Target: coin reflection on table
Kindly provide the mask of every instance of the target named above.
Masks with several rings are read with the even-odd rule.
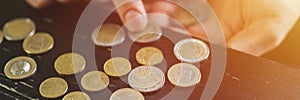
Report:
[[[35,33],[36,27],[35,23],[29,18],[16,18],[18,19],[14,19],[8,22],[4,25],[3,30],[4,37],[8,40],[13,41],[22,40],[29,36],[33,35]]]
[[[40,84],[39,91],[42,96],[46,98],[55,98],[59,97],[63,95],[67,92],[68,86],[67,82],[63,79],[58,77],[51,77],[53,78],[49,78],[45,80]]]
[[[16,57],[7,62],[4,69],[4,72],[7,77],[11,79],[23,79],[28,77],[32,75],[36,72],[37,66],[37,65],[34,59],[30,58],[31,57],[19,56],[21,57]]]
[[[54,64],[55,69],[59,74],[66,75],[70,75],[78,73],[82,71],[83,70],[84,70],[86,62],[84,57],[81,55],[77,53],[71,52],[69,53],[67,53],[63,54],[57,58]]]
[[[111,76],[117,77],[118,76],[123,76],[129,73],[131,69],[131,63],[126,58],[120,57],[114,57],[110,59],[105,62],[104,66],[103,70],[104,68],[104,72]]]
[[[184,39],[176,43],[174,47],[174,51],[176,58],[182,61],[190,63],[196,63],[205,60],[209,57],[209,53],[210,53],[208,46],[202,41],[195,39]]]
[[[0,45],[2,43],[3,39],[3,33],[0,29]]]
[[[162,35],[162,31],[160,26],[150,23],[148,23],[144,30],[136,32],[129,32],[128,35],[131,40],[135,42],[142,43],[148,43],[153,42],[160,39]]]
[[[109,78],[104,72],[100,71],[92,71],[87,73],[82,77],[81,82],[81,84],[84,89],[90,91],[99,91],[104,89],[107,88],[108,84],[109,86]]]
[[[140,66],[134,69],[129,73],[128,80],[129,85],[134,89],[143,92],[152,92],[157,90],[164,86],[165,80],[165,76],[162,70],[154,66]]]
[[[182,87],[187,87],[192,86],[200,82],[201,78],[201,73],[200,71],[195,65],[187,63],[179,63],[174,65],[168,70],[168,74],[167,75],[170,82],[174,85]]]
[[[78,91],[73,91],[75,92],[68,93],[68,94],[64,96],[62,100],[91,100],[91,99],[86,93]]]
[[[155,47],[145,47],[141,48],[141,49],[137,51],[136,55],[136,59],[139,64],[146,65],[155,65],[161,63],[163,60],[164,59],[163,54],[161,50]]]
[[[145,100],[143,95],[139,92],[133,89],[129,88],[124,88],[120,89],[116,91],[110,96],[110,100]]]
[[[125,40],[125,31],[120,25],[116,24],[111,24],[111,23],[109,24],[103,24],[100,29],[99,31],[99,28],[97,28],[95,29],[92,34],[92,39],[95,44],[99,46],[105,46],[105,47],[109,46],[113,46],[123,43]]]
[[[46,33],[38,32],[40,33],[37,33],[32,36],[27,37],[23,42],[23,48],[26,53],[31,54],[38,54],[46,52],[53,48],[54,44],[54,40],[52,36],[50,34]]]

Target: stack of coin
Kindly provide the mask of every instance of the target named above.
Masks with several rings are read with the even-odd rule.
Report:
[[[139,92],[133,89],[129,88],[124,88],[120,89],[116,91],[111,95],[110,100],[145,100],[143,95]]]
[[[67,53],[63,54],[57,58],[54,64],[54,67],[56,71],[60,74],[65,75],[70,75],[78,73],[82,71],[83,70],[84,70],[86,62],[84,57],[81,55],[77,53],[71,52],[69,53]]]
[[[7,62],[4,69],[4,72],[7,77],[11,79],[23,79],[28,77],[32,75],[36,72],[37,66],[37,65],[34,59],[30,58],[31,57],[19,56],[21,57],[16,57]]]
[[[160,39],[162,35],[162,31],[160,27],[157,25],[151,24],[153,23],[148,23],[144,30],[136,32],[130,32],[128,35],[131,40],[135,42],[144,43],[149,43]]]
[[[210,51],[208,47],[203,41],[196,39],[183,39],[175,44],[174,49],[175,56],[180,60],[185,62],[192,63],[196,63],[207,59],[209,56]]]
[[[56,77],[51,77],[53,78],[49,78],[45,80],[40,84],[39,91],[42,96],[46,98],[55,98],[59,97],[63,95],[67,92],[68,88],[68,84],[67,83],[64,79]]]
[[[163,60],[164,59],[163,54],[161,50],[155,47],[144,47],[137,51],[136,55],[136,59],[139,64],[146,65],[155,65],[161,63]]]
[[[114,46],[120,44],[125,41],[125,31],[120,25],[116,24],[105,24],[100,27],[102,28],[97,28],[93,31],[92,35],[92,39],[96,45],[101,46]]]
[[[167,74],[169,81],[173,84],[177,86],[183,87],[187,87],[192,86],[200,82],[201,78],[201,74],[200,71],[195,65],[187,63],[179,63],[174,65],[168,70],[168,74]]]
[[[29,18],[16,18],[18,19],[14,19],[6,23],[3,28],[3,32],[4,36],[7,40],[14,41],[22,40],[29,36],[33,35],[35,33],[36,27],[34,22]]]
[[[68,94],[64,96],[62,100],[91,100],[91,99],[86,93],[78,91],[73,91],[75,92],[68,93]]]
[[[46,52],[53,48],[54,44],[54,40],[52,36],[50,34],[46,33],[37,33],[32,36],[27,37],[23,42],[23,48],[26,53],[31,54],[38,54]]]
[[[119,76],[123,76],[127,74],[131,71],[131,63],[126,58],[118,57],[114,57],[110,59],[105,62],[104,66],[103,70],[104,68],[104,72],[111,76],[115,77]]]
[[[81,85],[85,90],[92,91],[99,91],[104,89],[107,88],[108,84],[109,86],[109,78],[104,72],[98,71],[92,71],[87,73],[82,77],[81,81]]]
[[[154,66],[139,66],[131,71],[128,77],[128,81],[130,86],[134,89],[143,92],[151,92],[155,91],[159,89],[163,86],[165,82],[165,78],[164,74],[162,70]]]

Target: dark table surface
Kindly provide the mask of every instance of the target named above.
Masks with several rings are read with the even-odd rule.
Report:
[[[55,71],[53,65],[56,58],[61,54],[72,51],[73,34],[80,15],[86,4],[84,3],[77,3],[70,5],[63,5],[59,4],[47,8],[43,10],[37,10],[30,7],[22,0],[3,0],[0,4],[0,28],[9,20],[19,17],[30,17],[37,23],[37,31],[48,32],[55,38],[55,47],[49,52],[37,55],[30,55],[25,53],[22,48],[22,41],[14,42],[4,40],[2,44],[0,44],[0,100],[19,99],[46,99],[39,95],[38,88],[41,82],[46,79],[53,76],[65,78],[70,86],[68,93],[73,91],[80,90],[80,86],[77,81],[75,75],[68,76],[58,75]],[[226,70],[221,84],[214,99],[228,100],[233,99],[249,100],[256,99],[268,99],[272,100],[277,99],[300,99],[300,70],[294,67],[292,67],[269,60],[252,56],[232,50],[227,50]],[[4,66],[8,60],[17,56],[28,56],[35,59],[38,65],[38,71],[32,76],[22,80],[9,80],[3,73]],[[167,70],[161,66],[171,66],[171,65],[179,62],[174,56],[172,50],[174,43],[167,38],[164,37],[157,42],[146,44],[142,44],[134,43],[130,48],[128,57],[134,66],[138,66],[137,62],[134,59],[134,53],[140,48],[146,46],[156,46],[162,50],[167,60],[163,64],[157,65],[165,71]],[[112,56],[124,56],[128,55],[121,52],[111,55],[111,51],[106,48],[100,47],[95,47],[95,57],[87,57],[87,68],[77,76],[80,77],[85,73],[93,69],[89,59],[95,59],[96,67],[101,71],[103,63]],[[201,82],[194,87],[189,99],[199,99],[207,83],[211,69],[211,57],[207,60],[200,63],[202,76]],[[97,92],[90,92],[83,90],[83,91],[88,93],[93,99],[108,99],[110,95],[109,94],[117,89],[124,87],[129,87],[126,83],[120,80],[120,78],[111,78],[108,89]],[[151,93],[143,93],[147,99],[155,100],[164,97],[171,91],[175,89],[175,87],[167,81],[164,87],[158,91]],[[112,16],[108,21],[120,24],[118,18]],[[83,41],[88,42],[92,42],[88,34],[87,36],[82,38]],[[83,48],[77,51],[85,56],[85,49]],[[179,91],[185,91],[192,88],[176,88]],[[177,33],[167,29],[164,29],[164,33]],[[120,50],[125,47],[121,45],[115,47],[116,50]],[[174,37],[184,37],[186,36],[179,34],[174,35]],[[177,95],[179,97],[183,94],[179,92]],[[127,39],[127,42],[132,42]]]

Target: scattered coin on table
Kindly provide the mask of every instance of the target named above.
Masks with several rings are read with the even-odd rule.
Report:
[[[6,23],[3,28],[3,33],[5,38],[10,41],[16,41],[25,39],[25,38],[34,34],[36,30],[36,26],[34,22],[29,18],[17,18],[15,19],[14,19]]]
[[[0,45],[2,43],[3,39],[3,33],[0,29]]]
[[[91,71],[87,73],[81,78],[81,85],[83,88],[84,89],[90,91],[99,91],[104,89],[108,87],[106,86],[108,86],[110,82],[109,78],[104,72],[100,71]]]
[[[136,59],[139,64],[146,65],[154,65],[158,64],[162,62],[164,58],[163,54],[161,50],[155,47],[144,47],[140,49],[139,49],[136,54]]]
[[[68,93],[68,94],[64,96],[62,100],[91,100],[91,98],[89,97],[90,96],[85,93],[80,91],[73,91],[75,92]]]
[[[109,24],[104,24],[100,27],[102,28],[97,28],[93,31],[92,35],[92,39],[95,44],[99,46],[103,46],[106,47],[118,45],[124,42],[125,40],[125,31],[120,25],[116,24],[111,24],[111,23]]]
[[[162,31],[160,26],[152,24],[153,23],[148,23],[144,30],[136,32],[129,32],[129,34],[128,35],[131,40],[135,42],[142,43],[148,43],[153,42],[160,39],[162,35]]]
[[[114,57],[106,61],[103,67],[105,73],[109,75],[109,76],[113,76],[115,77],[119,76],[123,76],[127,74],[131,71],[131,64],[128,59],[121,57]]]
[[[12,59],[7,62],[4,68],[4,72],[7,77],[11,79],[23,79],[28,77],[32,75],[36,72],[37,68],[37,64],[36,64],[35,60],[29,57],[23,56],[18,56],[20,57],[16,57]]]
[[[39,32],[35,34],[26,38],[23,42],[23,48],[26,53],[31,54],[40,54],[48,51],[52,49],[54,45],[54,41],[53,37],[49,34],[44,32]]]
[[[49,78],[45,80],[40,84],[39,91],[42,96],[46,98],[57,98],[63,95],[67,92],[68,88],[68,84],[67,83],[64,79],[57,77],[52,77],[50,78]]]
[[[110,100],[145,100],[144,96],[139,92],[133,89],[129,88],[124,88],[120,89],[116,91],[110,96]]]
[[[167,76],[170,82],[174,85],[182,87],[187,87],[192,86],[200,82],[201,78],[201,73],[200,71],[195,65],[187,63],[180,63],[173,65],[168,71]]]
[[[61,55],[55,60],[54,67],[57,73],[64,75],[70,75],[78,73],[82,71],[83,70],[84,70],[86,63],[85,58],[81,55],[77,53],[71,52],[67,53]]]

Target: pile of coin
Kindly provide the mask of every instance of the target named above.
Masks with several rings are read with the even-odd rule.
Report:
[[[37,32],[36,34],[36,26],[34,22],[34,21],[29,18],[16,18],[4,24],[3,31],[0,31],[0,44],[2,43],[3,39],[4,38],[9,41],[19,41],[24,40],[23,43],[23,50],[28,54],[39,54],[44,53],[52,49],[54,45],[54,41],[53,37],[49,34],[44,32]],[[7,77],[11,79],[23,79],[28,77],[32,75],[36,72],[38,66],[35,61],[35,60],[29,57],[23,56],[19,56],[21,57],[16,57],[7,62],[4,69],[4,72]]]

